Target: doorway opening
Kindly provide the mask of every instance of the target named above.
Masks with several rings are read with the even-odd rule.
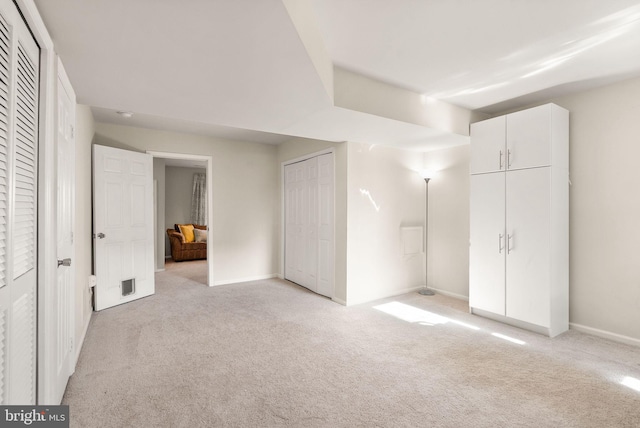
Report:
[[[155,267],[156,273],[170,267],[181,265],[177,272],[184,271],[186,264],[190,264],[196,270],[206,264],[206,280],[202,282],[209,286],[214,286],[212,231],[213,218],[212,207],[213,193],[212,156],[148,151],[154,160],[154,223]],[[182,240],[175,237],[184,236],[195,245],[188,248],[179,246],[172,249],[171,242],[178,243]],[[194,203],[202,208],[206,207],[205,213],[197,209],[192,213]],[[197,189],[194,189],[194,180],[198,181]],[[206,201],[203,206],[201,199]],[[197,198],[195,202],[192,196]],[[195,190],[197,195],[193,196]]]

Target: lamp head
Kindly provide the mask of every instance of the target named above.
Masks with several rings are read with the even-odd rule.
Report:
[[[427,182],[432,178],[434,177],[435,173],[435,171],[427,169],[423,169],[419,171],[419,175]]]

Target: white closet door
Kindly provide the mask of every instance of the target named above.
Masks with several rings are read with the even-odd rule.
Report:
[[[285,278],[294,282],[295,274],[295,267],[294,267],[295,253],[297,201],[296,180],[296,164],[292,165],[286,165],[284,170],[285,180],[285,190],[284,194],[285,200],[285,253],[284,274]]]
[[[293,245],[294,251],[293,266],[294,272],[291,280],[299,284],[304,284],[304,275],[305,265],[306,229],[305,225],[307,212],[305,208],[307,204],[306,201],[307,198],[305,182],[306,178],[306,172],[303,163],[296,165],[295,172],[295,182],[294,186],[296,195],[295,198],[295,217],[294,228],[295,228]]]
[[[308,180],[309,172],[306,162],[299,162],[285,167],[285,259],[285,278],[291,281],[306,287],[308,280],[306,272],[306,255],[308,248],[308,239],[307,241],[309,214],[308,204],[309,196]]]
[[[285,166],[285,192],[285,278],[318,293],[329,297],[333,297],[334,281],[334,204],[333,154],[326,154]]]
[[[551,207],[550,202],[551,168],[535,168],[526,170],[512,171],[507,173],[506,197],[507,201],[507,219],[506,226],[509,237],[507,260],[506,289],[507,316],[544,327],[549,327],[550,317],[550,288],[551,284],[549,259],[550,255],[550,221]]]
[[[318,157],[318,272],[317,293],[321,294],[328,297],[333,297],[334,291],[334,169],[333,154],[327,154]]]
[[[505,256],[506,252],[505,219],[505,173],[492,173],[471,176],[470,207],[470,287],[469,306],[505,316]]]
[[[39,50],[13,3],[8,1],[0,3],[0,404],[35,404],[36,358],[36,323],[37,293],[36,289],[37,173]]]
[[[304,166],[306,178],[304,185],[306,194],[305,206],[303,210],[305,217],[304,228],[305,226],[305,239],[306,243],[304,257],[304,277],[302,285],[317,293],[318,253],[319,204],[318,185],[318,158],[312,158],[304,162]]]

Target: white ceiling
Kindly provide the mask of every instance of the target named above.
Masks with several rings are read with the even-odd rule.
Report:
[[[640,74],[640,5],[637,0],[278,0],[91,0],[35,0],[77,93],[78,102],[92,106],[96,121],[204,134],[222,138],[276,144],[295,136],[336,141],[358,141],[424,150],[467,142],[466,133],[448,125],[454,119],[464,125],[473,119],[468,110],[493,113]],[[436,110],[417,111],[421,108],[409,103],[417,97],[440,100]],[[356,73],[388,84],[373,86],[364,80],[358,93]],[[333,66],[352,72],[348,86],[337,81],[345,73],[333,73]],[[127,121],[114,113],[118,110],[132,111],[135,116]],[[393,98],[393,112],[387,115],[382,107]],[[366,96],[370,108],[352,100]],[[351,97],[348,107],[340,104]]]
[[[543,99],[563,93],[576,87],[585,88],[640,74],[640,3],[636,0],[451,0],[313,0],[320,28],[332,59],[339,66],[464,107],[490,112],[495,104],[510,107],[508,101],[533,93]]]

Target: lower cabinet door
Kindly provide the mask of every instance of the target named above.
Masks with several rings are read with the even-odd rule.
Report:
[[[506,313],[508,317],[549,328],[550,318],[550,221],[551,209],[550,200],[551,168],[545,167],[506,172],[506,215],[507,249],[506,276]]]
[[[505,220],[505,172],[492,173],[475,175],[470,176],[470,268],[469,301],[470,307],[480,309],[501,315],[505,315],[505,258],[506,251]]]

